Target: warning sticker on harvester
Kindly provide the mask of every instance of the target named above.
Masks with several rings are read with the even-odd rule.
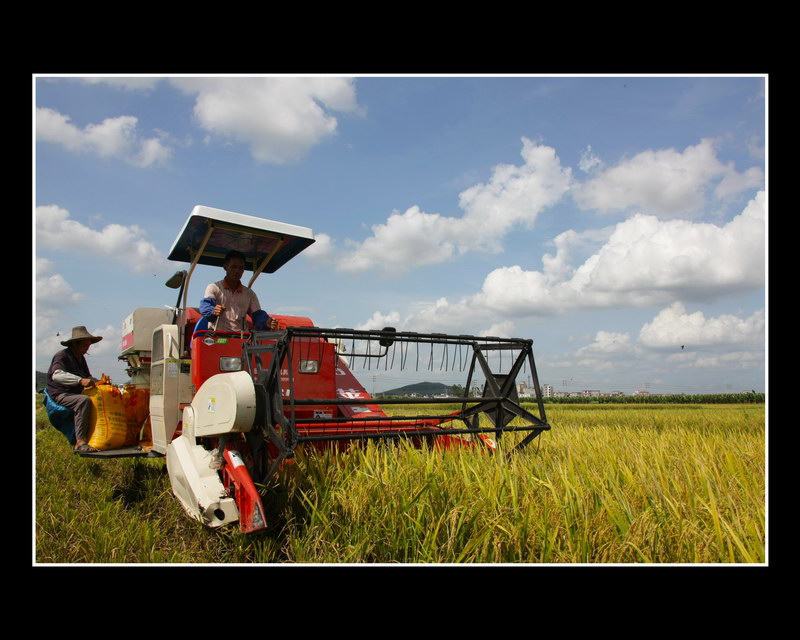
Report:
[[[368,396],[363,392],[353,388],[347,389],[343,389],[339,388],[341,389],[337,389],[337,397],[345,399],[358,399],[367,398]]]
[[[230,450],[228,452],[232,466],[235,468],[244,465],[244,462],[240,455],[238,451]]]
[[[329,419],[333,418],[333,416],[332,412],[328,411],[318,410],[314,410],[313,417],[316,418],[320,418]]]
[[[216,399],[214,398],[209,398],[208,401],[207,408],[207,412],[211,413],[215,413],[216,407]]]

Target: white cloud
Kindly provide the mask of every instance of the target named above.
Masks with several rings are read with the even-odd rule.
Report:
[[[345,78],[333,77],[219,77],[215,78],[172,78],[171,82],[185,92],[196,95],[194,114],[200,126],[212,134],[250,145],[252,156],[262,162],[281,164],[295,162],[303,158],[310,149],[336,133],[338,125],[337,119],[329,112],[358,112],[354,80]]]
[[[156,138],[151,138],[141,142],[139,152],[129,160],[137,166],[144,167],[165,164],[171,156],[172,150],[163,145],[161,140]]]
[[[580,366],[595,372],[638,369],[651,375],[667,366],[674,371],[680,369],[704,369],[745,370],[763,366],[764,358],[763,352],[765,323],[764,310],[757,311],[747,318],[726,314],[707,319],[702,312],[687,313],[683,302],[676,302],[658,313],[652,321],[643,325],[636,341],[632,341],[630,334],[603,330],[597,332],[590,343],[575,350],[559,361],[552,359],[547,362],[548,366],[573,370]]]
[[[122,335],[122,329],[109,324],[104,327],[99,327],[89,330],[92,335],[98,336],[102,336],[103,340],[95,344],[91,347],[90,354],[96,357],[113,355],[118,356]],[[97,376],[101,375],[98,372],[92,371]]]
[[[746,318],[725,314],[707,319],[702,312],[687,313],[683,302],[676,302],[658,313],[652,321],[643,325],[635,341],[628,332],[597,331],[589,343],[567,354],[543,360],[548,369],[557,368],[573,371],[581,367],[595,372],[612,371],[639,371],[650,379],[657,372],[667,369],[672,371],[694,369],[743,370],[763,367],[765,318],[763,309]]]
[[[629,363],[641,357],[642,351],[637,345],[631,342],[631,336],[627,333],[601,330],[592,335],[569,338],[569,342],[590,341],[589,343],[570,352],[544,358],[540,361],[540,365],[545,364],[547,369],[554,369],[573,370],[578,367],[585,367],[594,371],[605,371],[631,365]]]
[[[66,338],[63,333],[68,329],[60,324],[65,310],[78,303],[83,299],[83,295],[75,291],[62,275],[54,272],[54,266],[52,262],[46,259],[37,257],[36,262],[35,289],[35,315],[37,342],[37,351],[41,353],[52,353],[61,348],[60,341]]]
[[[513,337],[516,330],[514,322],[509,320],[505,320],[493,324],[486,330],[479,331],[477,335],[482,336]]]
[[[524,161],[520,166],[503,164],[495,167],[488,183],[475,185],[460,193],[460,205],[465,214],[459,218],[424,212],[416,205],[403,212],[393,212],[385,223],[372,226],[373,235],[361,242],[345,241],[345,250],[334,258],[337,269],[347,272],[359,272],[378,267],[395,272],[402,272],[418,266],[440,263],[458,255],[473,251],[501,251],[500,241],[518,224],[529,228],[544,209],[558,201],[569,188],[572,180],[570,169],[563,168],[553,149],[524,139],[521,155]]]
[[[395,311],[384,315],[377,311],[364,323],[353,327],[358,330],[381,330],[387,327],[392,327],[397,328],[401,321],[399,313]]]
[[[757,311],[747,319],[732,315],[723,315],[713,318],[708,318],[700,311],[688,314],[682,302],[676,302],[662,310],[651,322],[644,325],[639,334],[639,341],[642,345],[652,349],[660,349],[690,351],[707,347],[739,345],[751,345],[764,342],[765,316],[763,310]]]
[[[617,354],[631,354],[636,348],[631,344],[629,334],[616,332],[600,331],[596,333],[594,337],[594,342],[577,350],[576,355],[583,357],[606,357]]]
[[[585,230],[579,233],[573,230],[568,230],[559,234],[551,243],[555,248],[555,254],[544,254],[542,258],[543,267],[542,275],[548,285],[554,285],[564,281],[571,277],[575,271],[575,260],[585,260],[590,256],[599,251],[608,241],[616,227],[608,227],[606,228]]]
[[[572,284],[591,296],[596,293],[600,301],[609,293],[639,299],[644,302],[680,292],[693,298],[713,296],[733,290],[741,290],[764,286],[765,220],[762,193],[744,212],[722,227],[708,223],[694,223],[682,220],[659,221],[656,217],[639,214],[617,225],[607,244],[576,270]]]
[[[90,76],[85,77],[81,77],[80,80],[88,84],[107,84],[114,87],[129,90],[148,90],[154,88],[161,78],[152,76],[120,76],[116,77]]]
[[[145,232],[137,226],[125,226],[117,224],[109,224],[99,231],[90,228],[77,221],[70,218],[70,212],[56,205],[47,205],[36,207],[36,241],[38,246],[42,248],[81,253],[87,253],[125,261],[134,271],[145,272],[153,270],[160,271],[168,269],[168,264],[165,259],[152,243],[145,239]]]
[[[661,353],[658,357],[658,362],[669,367],[672,371],[705,370],[717,370],[717,372],[748,371],[763,369],[765,362],[763,348],[752,348],[744,350],[731,350],[731,346],[720,345],[711,349],[694,351],[687,351],[683,350],[665,355]]]
[[[395,310],[385,313],[375,312],[370,319],[357,327],[364,329],[378,329],[388,325],[393,326],[399,331],[408,331],[454,333],[474,332],[476,324],[481,323],[485,326],[491,325],[493,321],[489,315],[479,318],[475,315],[469,316],[463,315],[469,311],[464,303],[451,303],[445,298],[440,298],[435,301],[423,301],[415,303],[412,310],[405,315]],[[486,331],[483,335],[490,335]]]
[[[594,176],[581,185],[573,179],[571,168],[563,167],[554,149],[523,138],[522,165],[496,165],[488,183],[471,186],[460,194],[459,203],[465,214],[457,218],[422,211],[417,205],[391,214],[385,222],[372,226],[372,235],[362,241],[346,240],[339,246],[327,236],[325,250],[317,252],[317,258],[335,265],[342,272],[361,272],[377,268],[398,274],[417,267],[440,263],[472,251],[501,251],[501,241],[515,227],[530,228],[544,209],[557,203],[569,192],[582,208],[606,211],[640,207],[643,212],[616,227],[614,240],[594,260],[602,264],[587,263],[572,286],[585,291],[579,279],[590,275],[595,279],[594,290],[619,289],[620,285],[607,285],[598,279],[605,275],[617,282],[639,278],[660,288],[658,279],[679,282],[680,271],[694,278],[697,256],[681,255],[670,238],[718,234],[712,224],[705,227],[689,222],[683,227],[667,227],[656,217],[676,218],[703,206],[708,198],[725,199],[761,184],[764,175],[756,166],[739,174],[731,164],[725,165],[717,158],[715,144],[707,138],[681,152],[672,149],[644,152],[603,171],[601,161],[588,146],[578,166]],[[557,254],[545,256],[545,272],[538,274],[522,273],[518,267],[508,267],[503,277],[538,289],[538,283],[529,280],[551,280],[563,273],[565,252],[574,250],[592,235],[600,237],[606,229],[578,234],[570,230],[555,239]],[[646,265],[645,254],[654,248],[668,264],[656,257],[652,262],[659,268],[621,272],[610,264],[617,259],[636,268]],[[571,292],[566,288],[556,294],[568,297]],[[693,247],[697,238],[687,237]],[[644,254],[636,261],[634,252]]]
[[[46,371],[53,355],[64,347],[60,343],[70,337],[72,325],[70,320],[65,320],[84,299],[84,294],[75,291],[61,274],[55,273],[54,263],[46,258],[36,257],[35,294],[36,370]],[[105,339],[93,345],[89,353],[90,356],[111,356],[116,357],[121,337],[121,330],[109,325],[101,328],[87,327],[90,333],[101,336]],[[96,376],[100,374],[91,369]]]
[[[53,273],[53,263],[45,258],[36,258],[36,295],[37,305],[45,304],[52,308],[68,307],[82,300],[82,294],[75,292],[61,274]]]
[[[69,117],[49,108],[38,108],[36,112],[36,135],[38,141],[58,144],[73,152],[88,153],[104,158],[117,158],[143,168],[163,164],[170,158],[171,151],[160,138],[142,138],[136,131],[138,119],[128,115],[105,119],[99,124],[89,124],[82,129],[71,123]]]
[[[556,254],[543,256],[543,271],[526,270],[517,265],[495,269],[487,275],[479,292],[458,301],[443,298],[418,308],[403,321],[408,328],[421,331],[453,331],[497,322],[496,318],[531,317],[562,314],[586,309],[637,308],[669,304],[677,300],[709,301],[725,295],[758,289],[765,285],[765,196],[761,191],[739,215],[723,226],[679,220],[661,221],[652,216],[637,215],[608,229],[577,233],[573,231],[562,233],[555,240]],[[600,246],[577,267],[571,261],[572,254],[585,252],[586,248]]]
[[[632,158],[620,161],[617,165],[607,169],[574,190],[573,195],[577,203],[584,209],[593,209],[604,212],[638,207],[646,212],[668,217],[680,216],[699,209],[706,203],[706,190],[713,189],[715,197],[724,197],[736,194],[746,189],[760,186],[763,179],[762,171],[755,167],[738,174],[732,163],[725,165],[718,159],[714,142],[705,138],[699,144],[687,147],[683,152],[672,149],[643,151]]]
[[[321,262],[325,262],[332,258],[334,249],[333,246],[333,240],[329,235],[322,233],[315,233],[315,242],[306,249],[301,255]]]
[[[443,262],[452,257],[456,251],[456,244],[452,238],[454,219],[435,214],[425,213],[415,206],[402,213],[393,212],[385,223],[372,226],[373,235],[360,243],[350,241],[346,242],[346,251],[336,256],[335,260],[338,270],[348,272],[362,272],[376,267],[401,271],[406,271],[414,267]]]
[[[580,170],[586,173],[590,173],[595,170],[603,164],[602,161],[596,153],[592,149],[591,145],[588,145],[582,154],[578,165]]]
[[[692,368],[713,369],[730,369],[749,370],[764,366],[764,355],[763,351],[735,351],[698,357],[689,364]]]
[[[621,364],[640,356],[640,350],[630,342],[630,336],[626,333],[602,331],[597,332],[592,343],[578,349],[570,356],[574,358],[574,366],[586,367],[596,371],[608,371],[616,368]]]
[[[752,157],[760,161],[763,161],[765,157],[765,150],[761,136],[751,136],[747,141],[747,147],[748,151]]]
[[[468,330],[478,336],[511,337],[516,337],[516,330],[515,323],[510,320],[504,320],[490,324],[486,329],[476,331],[473,322],[474,318],[465,318],[459,315],[458,306],[450,306],[444,298],[434,302],[431,308],[425,309],[419,314],[413,314],[403,317],[396,310],[385,314],[377,311],[365,322],[353,328],[363,330],[378,330],[388,327],[392,327],[399,331],[413,331],[454,334],[464,333]],[[366,349],[363,345],[359,345],[356,350],[363,353]]]
[[[524,161],[523,166],[507,165],[497,165],[488,184],[478,184],[460,193],[460,206],[465,212],[461,242],[468,245],[477,242],[480,247],[485,243],[493,245],[514,226],[520,223],[530,228],[542,210],[560,200],[571,184],[572,178],[571,169],[562,167],[554,149],[523,138],[521,155]],[[480,236],[483,232],[488,238],[473,238],[473,234]]]
[[[759,186],[763,180],[763,175],[761,169],[753,167],[742,173],[738,173],[732,169],[724,174],[723,178],[715,188],[714,193],[717,198],[723,199],[734,196],[747,189]]]
[[[752,201],[742,213],[724,226],[680,220],[660,221],[656,217],[638,214],[616,225],[606,244],[573,271],[569,279],[554,281],[553,274],[567,274],[568,269],[556,256],[544,261],[549,270],[541,272],[523,271],[519,266],[505,267],[490,273],[485,280],[481,296],[485,304],[514,313],[534,313],[561,312],[569,309],[620,306],[638,307],[670,302],[676,299],[710,299],[729,293],[763,287],[765,279],[765,222],[763,191]],[[558,251],[569,251],[570,237],[564,236]],[[553,264],[558,264],[558,271],[553,271]]]

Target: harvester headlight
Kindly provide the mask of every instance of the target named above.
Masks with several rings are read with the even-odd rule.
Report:
[[[303,360],[301,359],[299,363],[299,373],[317,373],[319,369],[319,362],[315,360]]]
[[[240,371],[242,368],[242,361],[241,357],[220,357],[219,365],[220,371]]]

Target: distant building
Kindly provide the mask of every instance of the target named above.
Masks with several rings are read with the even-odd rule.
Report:
[[[523,382],[517,384],[517,392],[519,397],[535,397],[536,393],[534,387],[530,386],[523,381]]]
[[[583,397],[589,397],[600,396],[601,392],[598,390],[583,390],[582,393]]]
[[[554,391],[553,386],[549,384],[546,384],[542,386],[542,394],[544,398],[549,398],[554,397]]]

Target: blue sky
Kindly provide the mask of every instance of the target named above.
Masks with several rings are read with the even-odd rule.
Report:
[[[38,76],[33,78],[35,291],[35,369],[45,371],[62,338],[77,324],[105,337],[88,354],[91,371],[124,383],[123,367],[117,362],[122,320],[136,308],[172,306],[176,293],[163,284],[181,265],[164,259],[191,209],[200,204],[312,228],[317,243],[277,273],[257,279],[255,290],[267,311],[309,316],[317,325],[532,337],[540,380],[561,391],[602,390],[702,393],[765,389],[767,182],[767,78],[762,76],[264,77],[116,77]],[[366,385],[378,390],[437,377],[421,372],[390,373]],[[189,298],[199,300],[205,285],[223,274],[201,267],[193,278]]]

